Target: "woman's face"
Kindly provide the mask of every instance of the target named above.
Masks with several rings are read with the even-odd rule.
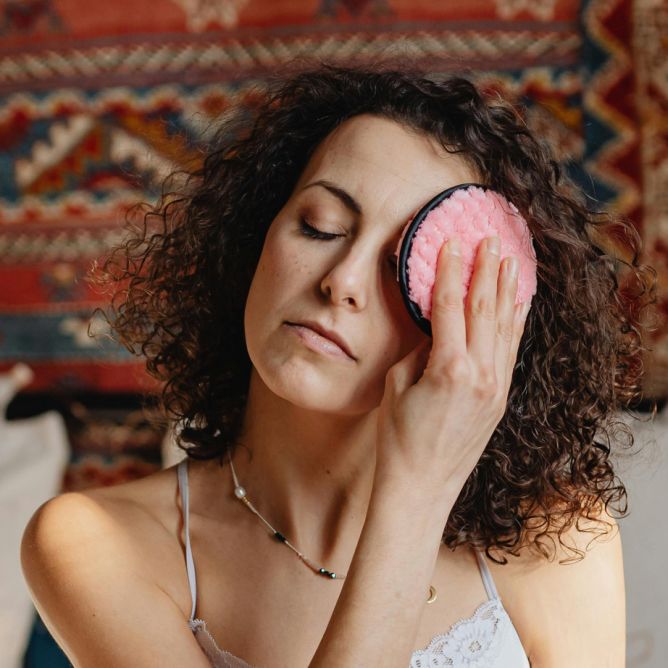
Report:
[[[393,121],[370,115],[359,115],[343,123],[318,146],[291,195],[270,226],[247,299],[244,324],[247,347],[255,371],[270,390],[294,404],[320,411],[350,414],[369,412],[381,402],[387,370],[427,338],[412,320],[403,303],[396,275],[395,252],[402,230],[412,215],[438,192],[455,185],[476,180],[474,173],[461,156],[449,154],[433,139],[420,135]],[[329,353],[312,344],[313,333],[286,323],[314,321],[343,338],[353,357],[337,352]],[[310,237],[304,222],[323,234],[336,235],[326,240]]]

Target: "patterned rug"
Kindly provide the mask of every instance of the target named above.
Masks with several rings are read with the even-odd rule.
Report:
[[[646,360],[645,392],[647,396],[668,397],[668,197],[668,71],[668,4],[659,0],[589,0],[583,3],[583,120],[584,144],[583,165],[590,179],[581,183],[592,195],[632,221],[643,239],[644,251],[642,259],[656,269],[658,276],[658,328],[649,341],[655,351]]]
[[[527,122],[553,145],[563,166],[594,198],[633,220],[644,241],[644,259],[659,272],[659,314],[665,319],[651,341],[655,351],[647,361],[646,394],[668,397],[668,178],[668,6],[659,0],[479,0],[465,3],[413,0],[123,0],[92,5],[84,0],[0,0],[0,284],[0,371],[21,359],[35,370],[35,383],[10,406],[13,417],[24,417],[50,407],[62,411],[68,426],[73,455],[62,489],[115,484],[159,469],[161,433],[148,425],[141,414],[139,394],[153,387],[137,361],[104,338],[90,339],[86,330],[104,331],[104,324],[90,315],[103,302],[82,279],[90,263],[120,238],[120,226],[129,205],[154,198],[162,176],[175,168],[192,166],[215,118],[239,100],[255,95],[265,76],[296,56],[313,56],[344,62],[352,56],[402,55],[437,72],[461,72],[525,106]],[[24,664],[31,668],[69,664],[38,623]]]
[[[316,56],[344,62],[352,55],[373,57],[402,54],[436,72],[464,72],[489,90],[499,90],[525,107],[528,123],[554,146],[565,169],[600,201],[632,219],[645,241],[645,258],[660,272],[661,315],[668,315],[668,199],[668,167],[665,117],[668,100],[667,8],[652,0],[588,0],[581,5],[570,0],[479,0],[469,4],[419,0],[118,0],[89,9],[83,0],[0,0],[0,282],[0,371],[19,359],[31,365],[37,376],[30,390],[59,396],[107,398],[112,407],[117,393],[140,393],[153,387],[138,362],[105,338],[90,339],[86,330],[104,331],[104,323],[90,315],[103,302],[82,279],[90,263],[118,239],[125,211],[136,201],[154,199],[161,177],[175,168],[192,166],[214,120],[234,103],[257,92],[267,74],[296,56]],[[648,366],[648,394],[668,396],[668,334],[665,326],[654,335],[655,354]]]
[[[646,244],[646,258],[661,272],[663,314],[667,312],[666,183],[666,82],[665,5],[647,0],[590,0],[582,5],[567,0],[481,0],[471,4],[405,0],[322,0],[318,2],[239,0],[120,0],[90,13],[85,2],[58,3],[51,0],[8,0],[0,4],[0,279],[4,287],[0,301],[0,370],[20,358],[37,371],[33,390],[140,392],[152,387],[140,364],[110,342],[86,336],[89,323],[97,332],[105,326],[90,319],[100,300],[81,279],[89,263],[118,238],[125,209],[139,199],[153,199],[161,175],[194,159],[209,121],[262,84],[263,76],[293,57],[307,55],[344,61],[352,54],[402,54],[437,71],[462,71],[528,105],[528,122],[557,147],[560,160],[594,197],[633,219]],[[668,370],[668,339],[665,330],[657,334],[654,370]],[[668,380],[655,394],[668,394]]]

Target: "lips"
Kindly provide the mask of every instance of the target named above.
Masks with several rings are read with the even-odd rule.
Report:
[[[353,359],[356,359],[352,353],[345,339],[335,331],[327,328],[317,322],[305,320],[304,321],[294,322],[285,321],[290,325],[297,325],[307,327],[323,337],[328,339],[341,348],[347,355]]]

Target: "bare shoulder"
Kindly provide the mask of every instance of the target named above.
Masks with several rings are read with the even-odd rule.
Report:
[[[591,519],[581,518],[561,534],[561,541],[553,535],[554,547],[548,538],[547,546],[553,556],[550,560],[525,550],[517,557],[506,555],[509,564],[500,565],[488,560],[499,594],[517,629],[534,668],[568,665],[575,668],[595,665],[613,668],[625,666],[625,593],[621,537],[617,521],[602,508]]]
[[[49,629],[75,666],[174,665],[204,666],[199,649],[185,622],[183,606],[178,590],[170,591],[163,585],[183,560],[179,553],[176,505],[167,513],[169,503],[175,504],[175,473],[168,469],[131,483],[56,496],[38,508],[25,529],[21,546],[21,560],[25,578],[38,611]]]
[[[166,565],[172,560],[183,562],[179,541],[180,518],[177,505],[176,476],[173,467],[130,482],[117,485],[61,494],[42,504],[33,515],[25,530],[22,548],[22,560],[28,567],[32,558],[39,556],[39,550],[34,551],[30,548],[55,549],[69,554],[68,560],[87,560],[103,543],[111,555],[122,553],[127,567],[131,567],[159,586],[166,585],[161,580]]]

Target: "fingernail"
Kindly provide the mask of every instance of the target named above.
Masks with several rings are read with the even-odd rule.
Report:
[[[500,251],[500,239],[497,237],[487,237],[486,250],[490,253],[494,254],[499,255]]]
[[[518,261],[516,257],[510,257],[507,261],[506,268],[509,278],[515,278],[518,272]]]
[[[456,255],[461,255],[461,244],[459,238],[454,237],[448,241],[447,246],[447,250],[449,254]]]

